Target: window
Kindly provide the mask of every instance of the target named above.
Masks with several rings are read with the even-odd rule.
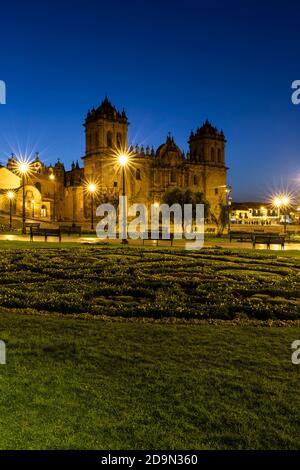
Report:
[[[218,195],[219,192],[219,188],[215,188],[215,195]]]
[[[112,147],[112,133],[113,132],[109,131],[107,133],[107,147]]]
[[[42,205],[41,210],[41,217],[45,218],[46,216],[47,218],[47,209],[45,205]]]
[[[215,149],[213,148],[211,148],[211,161],[215,161]]]
[[[119,184],[115,181],[113,186],[116,188],[118,185]]]
[[[117,133],[117,147],[120,148],[121,148],[122,144],[122,135],[121,133]]]
[[[198,179],[196,175],[194,175],[194,185],[197,185],[198,183]]]
[[[141,174],[140,169],[137,169],[136,172],[136,180],[141,180]]]
[[[219,148],[217,151],[217,160],[219,164],[221,161],[221,151]]]
[[[176,183],[177,178],[176,177],[176,172],[177,171],[173,170],[171,172],[171,181],[172,183]]]

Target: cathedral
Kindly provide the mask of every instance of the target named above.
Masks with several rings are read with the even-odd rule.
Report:
[[[84,122],[85,136],[85,154],[82,158],[83,166],[74,162],[68,171],[59,160],[54,166],[45,166],[37,153],[31,167],[32,171],[26,179],[25,197],[26,217],[32,219],[43,219],[47,221],[78,223],[83,224],[89,221],[91,210],[91,199],[86,190],[86,182],[94,182],[97,186],[97,196],[99,200],[112,200],[122,193],[122,173],[117,163],[117,154],[126,150],[130,155],[128,167],[126,167],[126,192],[129,204],[137,203],[152,204],[161,202],[166,191],[176,188],[184,190],[189,189],[193,192],[201,192],[208,203],[212,212],[217,214],[221,203],[225,203],[226,197],[225,135],[207,120],[197,129],[191,132],[188,140],[189,150],[186,154],[177,146],[172,136],[168,135],[165,142],[156,149],[142,146],[128,147],[128,130],[129,122],[124,110],[120,113],[106,97],[100,106],[89,111]],[[6,167],[0,167],[0,210],[5,211],[9,208],[4,189],[16,189],[13,210],[16,215],[20,215],[22,211],[22,200],[21,181],[16,174],[16,158],[14,154],[9,158]]]

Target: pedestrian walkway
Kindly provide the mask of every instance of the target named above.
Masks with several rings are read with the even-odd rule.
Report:
[[[79,236],[62,236],[62,243],[91,244],[90,245],[107,243],[112,244],[120,245],[122,240],[118,239],[102,240],[94,236],[84,236],[80,237]],[[217,248],[217,247],[229,249],[253,249],[251,243],[245,242],[234,242],[230,243],[228,239],[221,239],[219,240],[206,238],[204,246],[208,248]],[[0,237],[0,241],[26,242],[30,245],[29,235],[1,234]],[[286,243],[284,250],[300,250],[300,243]],[[186,240],[173,240],[173,248],[184,248],[185,246]],[[158,247],[167,247],[172,248],[170,244],[170,240],[160,240],[158,243]],[[142,246],[142,240],[128,240],[129,245],[138,246]],[[157,242],[154,240],[145,240],[145,247],[157,246]],[[281,245],[271,245],[271,251],[281,251]],[[261,250],[266,248],[266,244],[257,244],[256,249]],[[36,237],[34,242],[44,242],[44,237]],[[48,243],[57,242],[57,238],[48,237]]]

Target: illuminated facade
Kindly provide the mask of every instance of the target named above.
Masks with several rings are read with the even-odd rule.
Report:
[[[121,173],[115,164],[114,154],[123,149],[128,149],[128,128],[129,124],[125,111],[119,112],[106,97],[100,106],[89,111],[84,123],[86,152],[83,158],[83,167],[74,162],[70,171],[66,171],[63,164],[59,161],[53,166],[45,166],[37,154],[34,163],[34,174],[28,178],[26,189],[26,209],[27,217],[43,218],[50,220],[85,223],[90,218],[90,199],[84,190],[84,181],[96,181],[99,188],[99,197],[108,200],[117,197],[122,191]],[[165,192],[173,188],[189,189],[194,192],[201,192],[210,205],[212,212],[217,213],[221,204],[226,202],[226,181],[225,150],[226,139],[223,133],[206,121],[203,125],[189,135],[189,150],[186,155],[179,148],[171,135],[167,136],[166,141],[155,150],[149,147],[129,147],[131,164],[126,169],[126,193],[130,203],[143,203],[148,206],[155,202],[161,202]],[[18,191],[15,204],[15,212],[20,214],[21,204],[21,191]],[[14,172],[15,157],[13,156],[8,160],[7,169]]]

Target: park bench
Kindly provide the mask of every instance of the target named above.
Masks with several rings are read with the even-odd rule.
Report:
[[[233,240],[237,240],[242,242],[244,241],[248,241],[252,242],[253,240],[253,233],[247,232],[230,231],[230,242]]]
[[[270,249],[270,245],[273,244],[277,244],[281,245],[281,249],[284,249],[285,241],[285,236],[283,235],[277,234],[273,234],[269,233],[271,234],[254,234],[253,236],[253,240],[252,245],[253,243],[253,248],[255,248],[256,244],[265,244],[267,245],[267,249]]]
[[[143,245],[146,243],[144,242],[148,240],[152,241],[156,241],[156,246],[158,246],[159,241],[170,241],[171,246],[173,246],[174,236],[174,234],[172,233],[170,234],[170,238],[169,238],[166,239],[162,238],[162,232],[159,232],[158,237],[157,235],[154,239],[151,235],[151,231],[149,231],[148,234],[148,238],[143,238]]]
[[[61,232],[60,228],[40,228],[30,227],[30,241],[33,241],[33,238],[36,236],[41,236],[45,238],[45,241],[47,241],[48,237],[58,237],[60,243],[61,241]]]
[[[63,225],[59,227],[62,234],[68,234],[69,236],[74,234],[81,235],[81,226],[75,225],[67,226]]]
[[[40,223],[29,223],[29,222],[25,224],[26,233],[30,233],[31,228],[38,229],[40,228]],[[28,229],[30,230],[27,230]]]

